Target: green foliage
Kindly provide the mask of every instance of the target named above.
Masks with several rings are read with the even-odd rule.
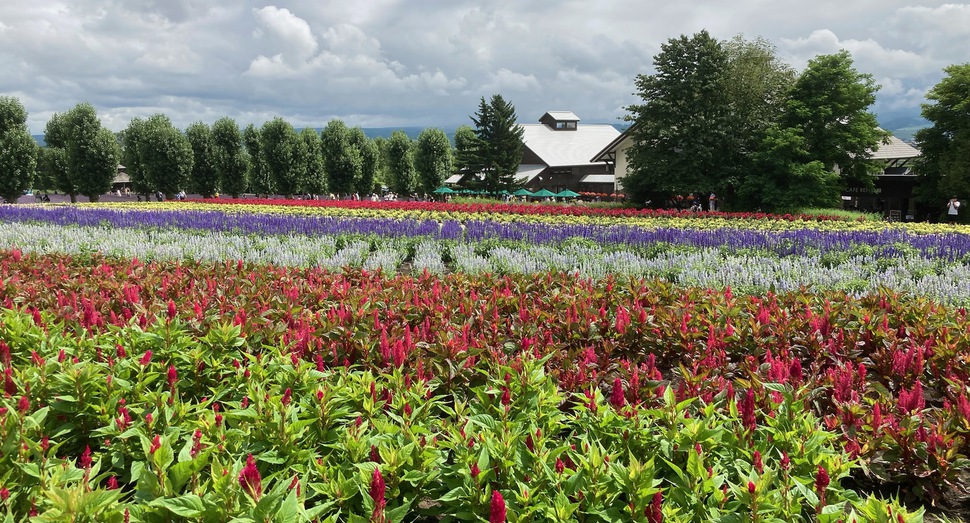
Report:
[[[88,103],[80,103],[63,115],[55,113],[49,121],[45,130],[45,140],[49,148],[63,149],[64,171],[55,172],[54,176],[59,189],[70,195],[71,201],[75,203],[78,193],[88,196],[91,201],[97,201],[98,197],[109,190],[117,172],[118,160],[120,156],[116,139],[110,131],[102,128],[93,106]]]
[[[362,172],[362,158],[359,150],[350,143],[349,131],[341,119],[332,119],[321,133],[321,146],[329,191],[338,194],[348,194],[354,192]]]
[[[628,107],[633,124],[630,134],[634,142],[628,151],[629,171],[623,186],[628,197],[639,203],[656,198],[657,193],[686,193],[710,189],[720,192],[731,162],[725,162],[733,153],[727,82],[728,55],[721,44],[703,30],[689,38],[685,35],[662,44],[661,51],[654,59],[655,75],[638,75],[635,81],[637,94],[644,102]]]
[[[216,121],[212,126],[213,148],[215,161],[214,166],[220,181],[221,189],[232,196],[237,197],[246,191],[248,185],[249,167],[249,158],[242,145],[242,135],[236,122],[232,118],[225,117]]]
[[[177,193],[188,188],[193,170],[194,164],[193,150],[189,139],[173,125],[170,119],[162,114],[155,114],[147,119],[138,133],[140,137],[137,143],[137,151],[141,167],[144,171],[144,179],[151,191],[159,191],[170,199]]]
[[[874,114],[868,110],[875,101],[875,95],[879,88],[870,74],[856,72],[850,54],[845,50],[832,55],[821,55],[812,59],[796,81],[789,95],[787,112],[783,120],[784,126],[801,129],[805,149],[811,159],[821,161],[826,170],[837,170],[846,178],[871,186],[881,165],[871,159],[873,151],[887,139],[888,133],[879,128]]]
[[[148,195],[156,190],[148,178],[147,170],[142,159],[142,149],[149,146],[146,141],[146,121],[135,116],[129,123],[128,127],[119,134],[122,147],[122,154],[121,158],[135,193]]]
[[[452,151],[451,144],[445,132],[440,129],[425,129],[419,135],[414,155],[414,163],[421,190],[429,195],[441,185],[450,174],[452,169]]]
[[[5,96],[0,96],[0,195],[7,203],[15,203],[25,190],[30,189],[36,172],[38,152],[38,146],[31,136],[26,124],[27,113],[23,106],[17,98]]]
[[[483,96],[477,111],[471,118],[475,126],[473,139],[464,132],[460,141],[456,133],[456,142],[458,146],[459,164],[470,176],[466,178],[466,182],[470,187],[496,193],[501,190],[513,191],[518,187],[515,175],[522,158],[522,142],[523,130],[516,122],[516,115],[514,106],[499,94],[494,94],[487,104]]]
[[[922,116],[930,122],[930,126],[916,132],[915,140],[922,154],[917,160],[917,172],[920,179],[916,195],[918,200],[935,209],[943,209],[950,197],[956,195],[961,197],[970,194],[970,102],[970,63],[958,65],[952,65],[944,69],[945,77],[927,93],[928,102],[922,105]],[[961,215],[967,214],[961,209]]]
[[[248,177],[249,183],[248,190],[251,192],[264,195],[275,194],[275,182],[271,176],[265,162],[261,139],[261,131],[252,124],[248,124],[243,132],[243,143],[250,159],[249,166],[249,173]]]
[[[193,154],[193,164],[188,188],[208,199],[220,191],[220,177],[216,167],[216,154],[213,134],[209,126],[201,122],[197,122],[190,125],[185,132],[191,146]]]
[[[313,128],[305,128],[298,134],[302,143],[298,149],[300,163],[304,172],[305,193],[318,195],[326,192],[326,176],[324,158],[321,151],[321,137]]]
[[[299,153],[300,141],[292,124],[278,117],[264,123],[260,133],[260,153],[267,177],[272,180],[273,186],[276,192],[289,198],[296,194],[301,193],[304,185],[304,173],[300,170]]]
[[[413,160],[414,152],[414,142],[402,131],[394,131],[386,145],[387,165],[387,179],[385,180],[391,191],[401,195],[410,195],[417,187]]]
[[[349,130],[348,135],[348,140],[351,146],[357,150],[360,158],[360,174],[355,183],[355,191],[363,195],[375,192],[375,185],[380,167],[381,152],[375,140],[369,139],[365,134],[361,128],[358,126]]]

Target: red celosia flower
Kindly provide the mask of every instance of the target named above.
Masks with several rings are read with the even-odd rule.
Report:
[[[648,523],[663,523],[662,502],[663,499],[662,492],[658,492],[653,496],[651,504],[645,511],[645,515],[647,518]]]
[[[564,463],[561,458],[557,457],[557,459],[555,465],[555,472],[558,474],[562,474],[564,471]]]
[[[168,316],[168,320],[172,320],[176,317],[177,313],[176,308],[174,301],[170,299],[168,302],[167,311]]]
[[[621,379],[618,377],[614,379],[610,399],[610,404],[617,410],[621,409],[626,403]]]
[[[374,503],[374,510],[371,519],[372,523],[383,523],[385,520],[384,510],[386,505],[385,493],[386,487],[384,479],[378,467],[373,472],[370,485],[370,494]]]
[[[247,458],[246,464],[241,471],[238,477],[238,481],[243,490],[255,500],[259,500],[262,494],[261,477],[251,453]]]
[[[115,490],[119,488],[119,485],[117,481],[116,476],[113,475],[108,478],[107,483],[107,489],[110,490]]]
[[[830,482],[829,476],[826,470],[823,466],[819,465],[816,476],[815,483],[816,490],[821,494],[825,492]]]
[[[480,473],[480,469],[477,464],[477,463],[473,462],[470,467],[470,473],[472,477],[473,478],[477,478],[477,477]]]
[[[903,414],[910,414],[916,411],[922,411],[925,406],[925,399],[923,393],[921,382],[917,379],[912,389],[908,391],[904,389],[900,390],[898,402],[898,407]]]
[[[92,465],[91,450],[87,445],[81,456],[79,460],[79,467],[85,469],[90,469],[91,465]]]
[[[151,453],[149,454],[154,454],[161,446],[160,437],[159,435],[155,435],[151,443],[149,452]]]
[[[282,405],[285,407],[289,405],[291,401],[291,395],[292,393],[290,388],[285,389],[285,390],[281,400]]]
[[[378,448],[374,445],[372,445],[371,448],[370,457],[371,461],[377,463],[381,463],[381,460]]]
[[[174,365],[170,365],[167,372],[167,378],[168,384],[170,389],[174,389],[177,381],[177,371]]]
[[[17,391],[17,387],[12,377],[12,368],[9,367],[9,363],[7,363],[7,368],[4,369],[4,393],[9,396],[13,396]]]
[[[506,523],[506,505],[502,496],[498,490],[493,490],[491,498],[490,507],[489,523]]]
[[[10,494],[8,489],[4,487],[5,488],[0,488],[0,502],[6,502],[9,498]]]
[[[151,350],[147,350],[144,354],[140,360],[140,365],[145,366],[149,365],[151,362],[152,356],[152,352]]]
[[[759,474],[763,474],[763,465],[761,453],[759,451],[755,450],[753,454],[753,467]]]
[[[501,398],[501,404],[504,406],[509,406],[511,402],[511,398],[510,391],[508,387],[503,387],[503,390]]]
[[[750,495],[754,495],[756,491],[756,486],[752,481],[748,481],[748,491]]]
[[[755,403],[754,398],[754,390],[749,388],[738,407],[742,418],[742,423],[745,429],[753,431],[756,427]]]
[[[790,459],[788,455],[785,451],[782,451],[782,457],[780,461],[780,465],[783,470],[787,470],[790,466]]]
[[[30,409],[30,399],[26,396],[21,396],[21,397],[18,403],[18,410],[21,415],[25,415]]]

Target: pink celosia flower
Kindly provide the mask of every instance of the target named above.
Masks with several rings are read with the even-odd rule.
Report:
[[[374,508],[371,520],[372,523],[383,523],[385,519],[384,511],[386,504],[385,494],[386,488],[385,482],[378,466],[373,472],[370,485],[370,494],[374,503]]]
[[[613,382],[610,399],[610,404],[617,410],[621,409],[626,403],[621,379],[618,376]]]
[[[493,490],[491,498],[490,507],[489,523],[506,523],[506,505],[501,493],[497,490]]]
[[[140,360],[140,365],[145,366],[149,365],[151,362],[152,356],[152,352],[151,350],[147,350],[144,354]]]
[[[650,506],[645,511],[645,515],[647,518],[648,523],[663,523],[662,504],[663,497],[661,492],[657,492],[653,497]]]
[[[238,478],[238,482],[244,491],[255,500],[259,500],[262,494],[261,477],[251,453],[247,458],[246,464],[241,471]]]

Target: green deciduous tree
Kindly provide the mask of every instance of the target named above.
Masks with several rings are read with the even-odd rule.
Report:
[[[110,189],[117,172],[118,160],[120,156],[116,139],[112,132],[102,127],[93,106],[88,103],[81,103],[62,115],[55,114],[48,122],[45,132],[45,141],[48,147],[62,149],[64,153],[64,164],[66,171],[55,174],[58,188],[70,195],[72,203],[76,202],[77,194],[85,195],[92,201],[97,201],[100,195],[105,193]]]
[[[401,195],[410,195],[416,189],[416,179],[413,162],[413,156],[414,142],[402,131],[394,131],[387,143],[387,183],[391,191]]]
[[[942,210],[945,203],[952,196],[966,198],[970,193],[970,63],[945,67],[945,77],[927,93],[928,103],[922,104],[922,115],[931,125],[915,133],[915,141],[922,154],[915,165],[920,178],[917,199],[929,208]],[[961,215],[968,214],[961,209]]]
[[[258,194],[267,195],[275,193],[275,185],[266,167],[261,144],[261,131],[252,124],[248,124],[243,132],[243,142],[250,159],[249,167],[249,191]]]
[[[873,186],[875,173],[882,167],[872,160],[872,153],[888,138],[888,133],[879,128],[875,115],[869,111],[879,87],[874,81],[872,75],[860,73],[854,69],[852,58],[845,50],[835,54],[818,56],[810,61],[791,89],[783,122],[784,126],[800,129],[804,140],[804,147],[811,159],[821,161],[826,169],[839,171],[844,178],[869,186]]]
[[[139,132],[141,136],[138,142],[138,152],[147,185],[154,191],[160,191],[170,200],[177,193],[188,188],[194,164],[192,145],[187,137],[174,126],[169,118],[162,114],[155,114],[148,118]]]
[[[640,203],[661,198],[670,193],[685,193],[700,190],[722,190],[735,172],[724,161],[734,153],[732,124],[727,87],[728,55],[723,46],[704,30],[690,37],[682,35],[661,45],[661,51],[654,59],[656,73],[652,75],[637,75],[635,82],[638,96],[644,101],[628,107],[633,125],[630,131],[633,144],[628,151],[629,171],[623,182],[624,190],[633,201]]]
[[[320,135],[312,128],[305,128],[298,134],[301,141],[300,154],[300,161],[303,166],[305,187],[306,192],[315,195],[323,194],[326,190],[326,176],[324,160],[322,154],[322,144]]]
[[[212,132],[209,126],[201,122],[196,122],[187,127],[185,132],[193,152],[193,166],[188,187],[191,191],[199,194],[206,198],[210,198],[220,191],[221,187],[219,174],[216,168],[216,156]]]
[[[381,155],[379,147],[375,141],[367,137],[361,128],[358,126],[349,130],[348,137],[349,142],[358,152],[361,162],[360,174],[356,183],[355,190],[362,195],[371,193],[375,191],[375,185],[378,173],[380,169],[380,159]]]
[[[470,118],[474,124],[475,140],[461,150],[460,164],[472,175],[470,184],[491,192],[514,189],[516,185],[515,176],[522,158],[522,144],[523,128],[516,123],[516,115],[514,106],[500,95],[495,93],[488,103],[482,98],[477,112]]]
[[[249,157],[243,148],[242,134],[237,124],[232,118],[224,117],[215,122],[212,127],[214,158],[214,166],[220,181],[222,190],[233,197],[237,198],[247,190],[249,175]]]
[[[303,181],[298,158],[299,139],[295,130],[291,124],[278,117],[265,123],[260,131],[260,149],[265,169],[275,188],[276,192],[287,198],[302,192]]]
[[[349,140],[349,132],[345,124],[340,119],[332,119],[321,132],[322,151],[329,190],[336,194],[348,194],[353,192],[361,172],[361,160],[360,155],[356,148],[352,147]]]
[[[452,167],[452,149],[450,141],[444,131],[440,129],[430,128],[422,131],[418,138],[414,156],[414,164],[420,187],[425,193],[429,194],[439,187],[450,174]]]
[[[476,135],[471,126],[463,125],[456,128],[454,137],[455,151],[453,161],[455,171],[462,174],[471,174],[471,167],[466,163],[470,158],[470,152],[475,146]]]
[[[145,144],[145,120],[135,116],[120,134],[121,144],[122,145],[121,160],[124,165],[134,192],[143,195],[147,198],[155,189],[148,180],[148,176],[141,157],[141,151]]]
[[[31,187],[37,167],[38,147],[36,142],[32,137],[27,126],[27,113],[23,106],[17,98],[2,96],[0,100],[0,197],[10,203],[15,203],[25,190]]]

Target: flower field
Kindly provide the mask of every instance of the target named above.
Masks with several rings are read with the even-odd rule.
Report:
[[[4,393],[0,403],[0,510],[9,521],[919,521],[930,504],[952,508],[967,476],[970,423],[970,321],[966,318],[968,237],[960,228],[843,222],[814,217],[631,215],[571,210],[521,212],[516,208],[362,207],[231,204],[203,203],[0,208],[0,362]]]

